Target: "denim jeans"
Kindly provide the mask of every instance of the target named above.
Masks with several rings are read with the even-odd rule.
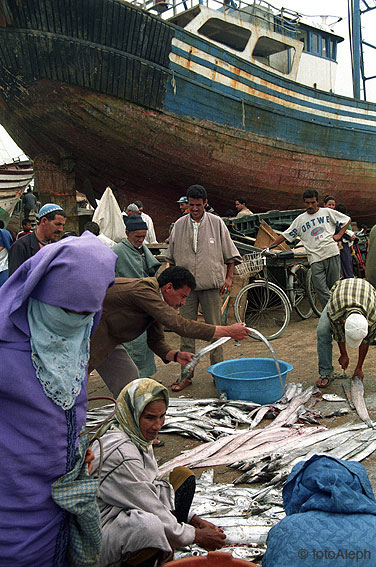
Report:
[[[320,376],[327,376],[333,373],[332,356],[332,332],[327,312],[327,304],[321,314],[317,328],[317,342],[318,364],[318,369]]]

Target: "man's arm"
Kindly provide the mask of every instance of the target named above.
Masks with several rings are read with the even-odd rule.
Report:
[[[234,269],[235,264],[233,262],[228,264],[227,265],[227,270],[226,274],[225,281],[220,291],[220,292],[223,296],[231,287],[233,281]]]
[[[333,239],[336,241],[338,241],[342,238],[349,226],[351,221],[351,217],[348,222],[342,227],[338,233],[333,235]]]
[[[358,357],[358,361],[352,377],[353,379],[356,375],[357,376],[362,380],[363,380],[364,376],[362,369],[363,364],[369,348],[369,344],[364,342],[359,346]]]
[[[282,234],[278,236],[272,243],[265,247],[263,248],[268,248],[272,246],[277,246],[284,242],[286,240],[284,236]]]
[[[346,370],[349,364],[349,359],[346,348],[346,343],[344,342],[338,342],[338,344],[340,352],[340,356],[338,360],[339,363],[343,370]]]
[[[148,345],[153,352],[166,362],[174,361],[179,363],[184,366],[190,362],[194,356],[193,353],[182,352],[172,348],[165,340],[163,331],[161,326],[156,323],[147,330],[148,340],[147,338]],[[235,340],[242,340],[248,337],[248,332],[244,323],[235,323],[235,324],[227,326],[204,325],[214,332],[211,338],[231,337]],[[204,324],[194,321],[189,321],[194,327],[200,327]],[[196,338],[201,338],[196,335]]]

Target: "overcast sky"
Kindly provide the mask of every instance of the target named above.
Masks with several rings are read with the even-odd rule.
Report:
[[[346,39],[338,47],[338,63],[336,92],[348,96],[352,97],[352,84],[351,63],[348,36],[348,0],[270,0],[271,4],[278,8],[285,7],[296,11],[307,16],[312,15],[325,15],[342,16],[342,21],[333,26],[333,31]],[[15,157],[22,155],[22,152],[6,133],[4,129],[0,126],[0,163],[7,160],[8,156]],[[362,17],[362,30],[363,40],[373,43],[375,42],[372,31],[376,29],[376,10],[375,10]],[[376,75],[376,66],[373,62],[375,59],[375,50],[370,48],[365,48],[364,54],[365,58],[365,70],[366,76]],[[376,78],[372,81],[368,81],[367,86],[367,100],[376,102]],[[376,4],[373,0],[368,0],[369,5]],[[361,6],[362,9],[362,0],[360,0]]]

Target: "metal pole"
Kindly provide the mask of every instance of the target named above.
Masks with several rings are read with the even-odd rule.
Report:
[[[360,12],[360,5],[359,0],[352,0],[352,35],[353,43],[352,41],[353,61],[353,90],[354,98],[360,99],[360,66],[361,40],[360,27],[361,23]]]

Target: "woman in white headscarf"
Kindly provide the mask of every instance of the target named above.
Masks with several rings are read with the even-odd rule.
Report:
[[[133,381],[122,390],[117,400],[118,406],[114,419],[102,429],[103,462],[98,499],[102,522],[102,540],[101,566],[120,566],[124,564],[142,566],[155,565],[155,561],[163,562],[170,556],[174,548],[196,543],[210,550],[221,548],[224,544],[225,535],[221,529],[189,512],[194,493],[195,478],[192,472],[184,467],[178,467],[170,474],[170,482],[157,480],[158,468],[153,452],[152,443],[163,425],[169,399],[167,388],[152,379],[139,379]],[[100,448],[95,444],[95,456],[93,473],[97,473],[100,460]]]

